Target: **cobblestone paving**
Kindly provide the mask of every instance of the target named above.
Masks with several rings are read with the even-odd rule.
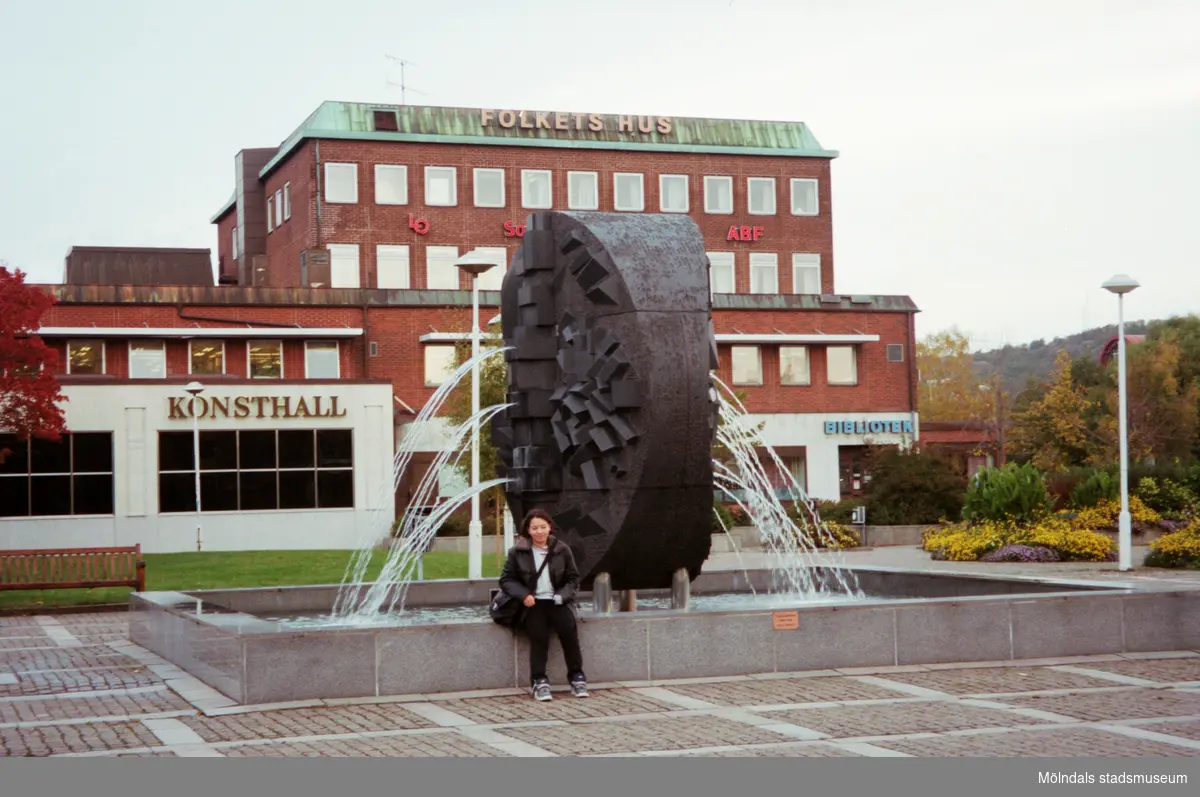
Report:
[[[1034,724],[1043,722],[1000,710],[973,707],[941,702],[918,702],[883,705],[848,705],[835,708],[790,710],[764,713],[768,717],[818,731],[834,737],[849,737],[921,733]]]
[[[894,690],[844,677],[816,677],[772,679],[681,685],[673,685],[669,688],[674,693],[724,706],[734,706],[824,702],[873,699],[893,699],[907,696]]]
[[[203,753],[232,757],[462,757],[552,755],[663,755],[738,757],[845,757],[894,753],[921,756],[1200,756],[1200,691],[1181,691],[1179,684],[1200,681],[1200,658],[1063,659],[1037,666],[994,666],[877,673],[866,679],[843,675],[660,684],[644,693],[634,688],[596,689],[588,700],[575,700],[560,692],[551,703],[536,703],[525,694],[469,698],[428,698],[425,707],[401,701],[348,703],[299,708],[250,707],[210,716],[182,695],[212,693],[192,678],[176,673],[168,684],[150,668],[157,659],[147,651],[130,657],[110,643],[126,642],[128,616],[122,613],[0,618],[0,757],[95,754],[117,757],[170,757]],[[1142,687],[1054,667],[1063,665],[1154,682]],[[983,707],[962,700],[983,694],[1001,694]],[[1131,720],[1129,733],[1118,733],[1112,724]],[[1034,708],[1062,719],[1017,713]],[[904,685],[934,690],[935,694],[915,694]],[[829,737],[811,741],[812,731]],[[216,659],[229,651],[213,648]]]
[[[1046,668],[1006,667],[970,668],[919,672],[889,673],[883,676],[890,680],[956,695],[962,695],[1105,687],[1116,686],[1112,681],[1069,672],[1058,671]],[[1093,662],[1080,662],[1077,666],[1092,666]]]
[[[1095,729],[1080,728],[950,737],[888,740],[871,742],[876,746],[903,752],[913,756],[931,757],[1200,757],[1200,751],[1183,748],[1161,742],[1140,739]]]

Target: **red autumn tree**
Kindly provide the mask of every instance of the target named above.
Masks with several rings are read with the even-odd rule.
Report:
[[[0,260],[0,430],[27,439],[33,436],[57,441],[65,428],[63,411],[60,404],[66,400],[54,375],[58,359],[57,353],[35,334],[42,316],[55,302],[55,297],[26,285],[21,270],[12,271]],[[0,446],[0,463],[9,452]]]

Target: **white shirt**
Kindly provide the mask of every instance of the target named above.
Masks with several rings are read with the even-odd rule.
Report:
[[[542,571],[537,583],[535,591],[535,599],[542,599],[553,600],[554,594],[548,564]],[[541,567],[549,552],[549,549],[540,549],[535,546],[531,546],[533,556],[535,572]]]

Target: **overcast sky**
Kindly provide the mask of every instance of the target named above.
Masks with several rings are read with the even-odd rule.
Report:
[[[411,2],[406,0],[169,3],[124,1],[23,3],[0,1],[0,257],[44,283],[61,280],[63,258],[71,245],[217,246],[210,218],[233,191],[233,157],[240,148],[279,145],[322,100],[399,102],[399,70],[385,55],[408,59],[409,103],[807,121],[823,146],[842,153],[832,166],[837,291],[911,295],[923,311],[917,323],[921,334],[957,325],[984,347],[1063,335],[1115,320],[1116,301],[1098,287],[1113,272],[1129,272],[1145,286],[1126,300],[1130,319],[1200,311],[1200,3],[1195,0],[1089,0],[826,0],[605,0]]]

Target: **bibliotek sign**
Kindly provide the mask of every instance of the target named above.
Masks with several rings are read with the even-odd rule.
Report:
[[[914,432],[913,422],[909,420],[879,421],[870,421],[837,420],[824,422],[824,434],[831,435],[843,434],[848,435],[877,434],[910,434]]]
[[[337,418],[346,416],[347,412],[344,407],[339,407],[339,396],[294,397],[282,396],[233,397],[168,397],[169,419],[189,419],[193,417],[212,419],[220,418],[245,419]]]

